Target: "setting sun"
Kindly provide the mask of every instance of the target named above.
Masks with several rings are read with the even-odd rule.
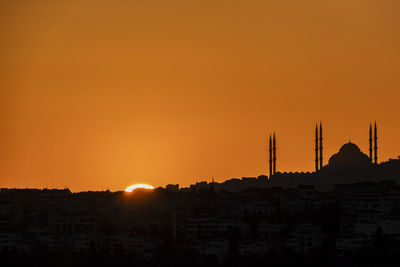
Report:
[[[126,192],[131,192],[136,189],[154,189],[154,187],[150,185],[146,184],[135,184],[130,186],[125,189]]]

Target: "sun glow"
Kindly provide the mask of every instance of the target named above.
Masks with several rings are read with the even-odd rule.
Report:
[[[146,184],[135,184],[130,186],[125,189],[126,192],[131,192],[136,189],[154,189],[154,187],[150,185]]]

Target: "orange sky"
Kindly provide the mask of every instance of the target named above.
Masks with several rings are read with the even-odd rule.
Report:
[[[266,134],[274,130],[277,134],[277,171],[312,171],[314,166],[313,134],[316,121],[323,120],[325,136],[325,159],[337,151],[342,144],[350,139],[367,153],[369,121],[377,120],[379,125],[379,160],[400,156],[400,15],[400,1],[396,0],[245,0],[241,1],[203,0],[135,0],[38,0],[0,1],[0,149],[0,187],[69,187],[72,191],[109,189],[118,191],[133,183],[146,183],[159,187],[173,182],[185,185],[214,177],[218,182],[233,177],[252,176],[267,173]]]

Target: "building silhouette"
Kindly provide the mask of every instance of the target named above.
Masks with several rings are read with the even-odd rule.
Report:
[[[182,188],[177,184],[172,184],[152,190],[137,190],[133,192],[85,192],[73,193],[68,190],[32,189],[0,189],[0,266],[202,266],[325,266],[329,256],[330,266],[388,266],[399,265],[398,253],[400,249],[400,158],[378,163],[377,144],[377,126],[370,124],[368,156],[353,142],[346,143],[323,164],[323,135],[322,122],[315,127],[315,171],[286,173],[276,171],[277,149],[277,140],[275,132],[268,136],[269,176],[233,178],[220,183],[213,178]]]

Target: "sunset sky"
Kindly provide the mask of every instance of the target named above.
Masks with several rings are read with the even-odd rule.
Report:
[[[73,191],[90,190],[121,190],[134,183],[147,183],[156,187],[174,183],[186,186],[197,181],[209,180],[223,181],[229,178],[267,174],[267,135],[275,130],[277,137],[277,171],[312,171],[314,167],[314,128],[316,122],[323,121],[325,162],[344,143],[351,140],[367,153],[369,122],[378,122],[379,161],[400,156],[400,1],[396,0],[197,0],[56,0],[0,0],[0,187],[69,188]]]

